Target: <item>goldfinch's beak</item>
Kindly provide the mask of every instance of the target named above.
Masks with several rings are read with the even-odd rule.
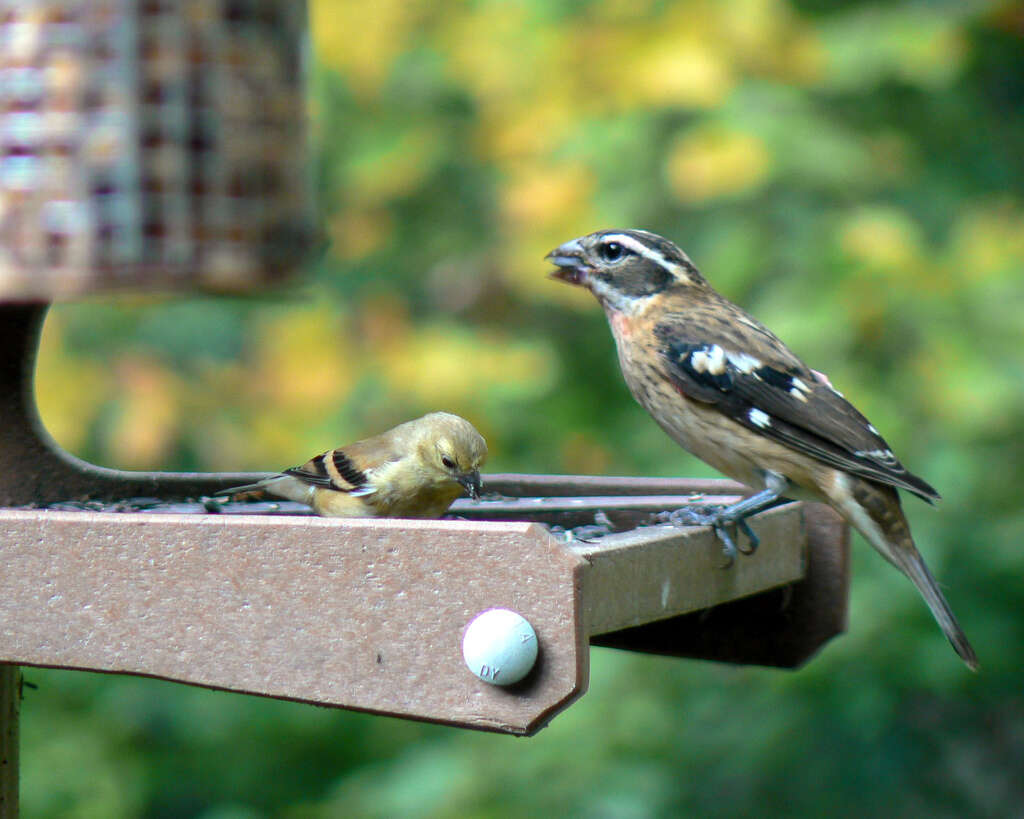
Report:
[[[545,259],[556,265],[558,269],[549,274],[551,278],[557,279],[573,285],[586,285],[589,268],[583,263],[584,251],[578,238],[563,244],[548,254]]]
[[[480,472],[476,469],[471,472],[465,473],[459,476],[457,480],[465,489],[470,499],[477,500],[480,498],[482,483]]]

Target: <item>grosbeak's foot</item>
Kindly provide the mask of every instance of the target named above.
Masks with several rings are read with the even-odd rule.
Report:
[[[678,526],[716,526],[725,507],[718,505],[693,505],[677,509],[667,515],[668,522]]]
[[[742,517],[734,519],[728,514],[729,507],[717,505],[706,505],[702,506],[689,506],[678,509],[666,515],[668,522],[678,526],[710,526],[723,544],[723,552],[727,561],[724,568],[731,566],[738,551],[748,555],[754,553],[759,545],[759,539]],[[728,530],[728,526],[733,523],[746,535],[747,541],[744,547],[739,547]]]

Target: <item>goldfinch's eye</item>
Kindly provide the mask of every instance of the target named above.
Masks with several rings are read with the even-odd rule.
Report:
[[[448,469],[454,469],[456,465],[452,459],[447,456],[442,456],[441,461],[444,467]]]
[[[610,262],[618,261],[623,255],[624,249],[622,245],[614,241],[603,243],[599,248],[599,253],[603,260]]]

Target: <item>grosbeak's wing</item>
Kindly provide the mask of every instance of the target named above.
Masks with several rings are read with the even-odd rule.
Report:
[[[686,397],[709,404],[748,429],[840,469],[913,492],[929,502],[939,499],[938,493],[924,481],[906,470],[868,420],[830,385],[820,380],[773,334],[742,311],[729,305],[737,314],[731,322],[692,321],[686,314],[669,314],[654,329],[667,379]]]

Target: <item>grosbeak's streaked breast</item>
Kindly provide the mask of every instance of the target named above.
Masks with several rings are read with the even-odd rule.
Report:
[[[634,397],[676,442],[726,475],[759,491],[753,496],[715,515],[708,523],[737,522],[783,496],[827,502],[916,585],[946,636],[969,667],[977,668],[977,657],[914,543],[895,488],[905,489],[932,503],[940,495],[924,481],[906,470],[874,427],[823,376],[810,369],[765,326],[715,291],[675,243],[652,233],[634,230],[604,230],[565,243],[547,256],[558,268],[551,276],[590,289],[604,308],[614,337],[624,378]]]
[[[303,465],[251,485],[233,488],[220,493],[236,497],[266,494],[307,504],[319,515],[333,517],[385,517],[436,518],[442,515],[456,498],[465,493],[477,499],[481,486],[480,469],[488,455],[485,440],[469,421],[451,413],[435,412],[397,426],[383,433],[316,456]]]

